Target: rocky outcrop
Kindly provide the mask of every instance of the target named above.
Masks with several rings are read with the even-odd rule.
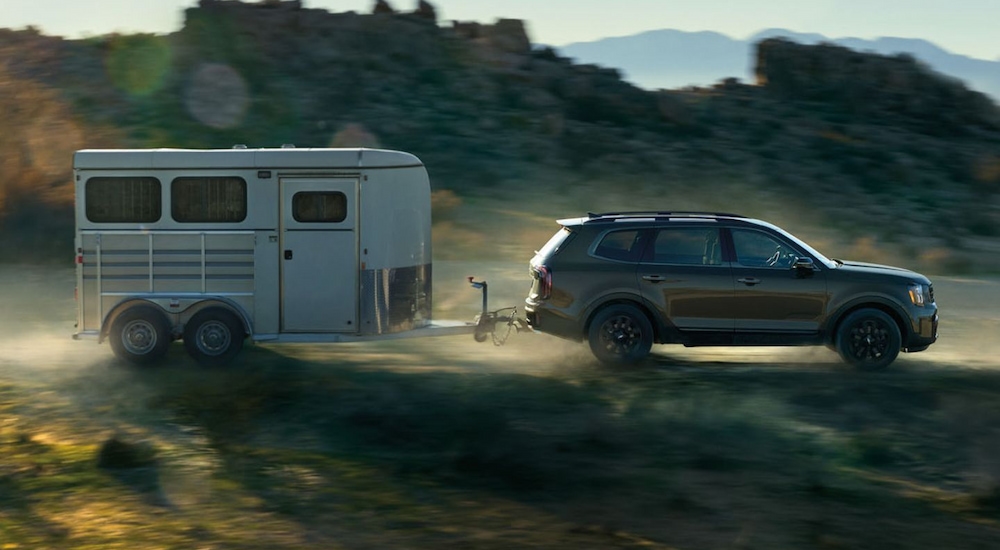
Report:
[[[500,19],[493,25],[482,24],[475,22],[453,22],[453,29],[456,35],[473,43],[483,45],[502,52],[517,54],[528,54],[531,50],[531,43],[528,37],[523,21],[511,19]]]
[[[959,81],[935,72],[908,55],[886,56],[863,53],[832,44],[804,45],[778,38],[761,41],[757,48],[756,71],[757,83],[776,96],[793,100],[816,101],[837,105],[852,113],[870,116],[897,115],[920,122],[924,129],[939,134],[954,135],[975,127],[1000,128],[1000,112],[987,96],[968,89]]]
[[[392,14],[396,12],[391,6],[386,0],[377,0],[373,8],[373,14]]]
[[[414,14],[419,18],[435,22],[437,21],[437,15],[435,7],[425,0],[420,0]]]

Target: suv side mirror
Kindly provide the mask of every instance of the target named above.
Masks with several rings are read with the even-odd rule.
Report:
[[[806,270],[811,271],[814,269],[814,263],[812,259],[808,257],[796,257],[792,265],[792,268],[797,270],[804,271]]]

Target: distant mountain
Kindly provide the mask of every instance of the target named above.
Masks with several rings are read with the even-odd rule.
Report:
[[[993,61],[973,58],[949,52],[926,40],[888,37],[871,40],[849,37],[832,39],[820,34],[795,32],[784,29],[766,29],[744,40],[737,40],[716,32],[688,32],[668,29],[651,31],[629,36],[603,39],[591,42],[576,43],[557,48],[561,53],[582,63],[591,63],[620,69],[625,79],[643,88],[678,88],[692,85],[707,86],[729,76],[753,81],[753,46],[766,38],[785,37],[802,44],[833,43],[856,50],[884,55],[909,54],[939,72],[962,80],[972,88],[987,94],[1000,102],[1000,59]]]
[[[641,87],[652,89],[662,88],[669,89],[693,85],[708,85],[726,77],[747,77],[750,61],[751,48],[749,42],[736,40],[722,34],[713,32],[689,32],[674,30],[657,30],[624,37],[607,38],[591,42],[575,43],[558,48],[560,53],[582,63],[589,63],[621,69],[625,79]]]

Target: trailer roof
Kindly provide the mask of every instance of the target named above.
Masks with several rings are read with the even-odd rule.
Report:
[[[360,148],[298,148],[285,147],[252,149],[244,148],[200,150],[184,149],[97,149],[77,151],[74,156],[74,169],[167,169],[258,168],[276,169],[281,168],[377,168],[423,166],[422,162],[414,155],[400,151]]]

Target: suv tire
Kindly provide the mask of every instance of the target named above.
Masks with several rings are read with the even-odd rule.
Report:
[[[844,361],[862,370],[880,370],[891,364],[899,354],[901,347],[901,331],[893,318],[879,309],[865,308],[856,311],[848,315],[839,326],[836,337],[836,349]]]
[[[642,360],[649,354],[653,341],[653,327],[645,313],[635,306],[624,304],[613,304],[598,311],[592,320],[588,332],[588,338],[591,350],[602,363],[610,365],[624,365],[633,364]]]

